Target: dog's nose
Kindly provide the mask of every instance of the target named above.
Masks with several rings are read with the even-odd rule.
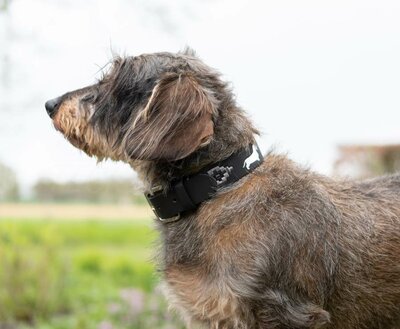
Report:
[[[55,115],[60,104],[61,98],[62,97],[58,97],[53,99],[52,99],[48,101],[45,103],[45,107],[47,112],[51,119]]]

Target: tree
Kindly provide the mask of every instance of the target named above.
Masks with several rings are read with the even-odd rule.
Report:
[[[0,0],[0,11],[4,10],[8,10],[7,9],[9,5],[11,0]]]
[[[19,201],[19,187],[16,175],[14,171],[10,168],[4,164],[0,163],[0,202],[9,201]]]
[[[49,180],[40,180],[33,186],[34,197],[36,201],[45,202],[82,202],[105,203],[140,203],[144,202],[144,198],[135,185],[131,180],[124,179],[116,180],[112,180],[101,181],[91,180],[93,181],[77,182],[70,182],[62,183]]]

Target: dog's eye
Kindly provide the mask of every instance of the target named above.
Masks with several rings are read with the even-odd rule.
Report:
[[[81,100],[83,102],[88,102],[90,103],[94,101],[95,99],[95,95],[93,94],[88,94],[84,96]]]

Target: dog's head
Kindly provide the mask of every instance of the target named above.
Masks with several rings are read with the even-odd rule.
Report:
[[[135,57],[116,58],[103,78],[94,85],[70,92],[46,103],[46,109],[55,126],[71,143],[91,156],[95,156],[100,159],[109,158],[128,162],[132,160],[165,160],[172,161],[181,159],[210,143],[213,138],[219,105],[226,100],[226,84],[222,82],[216,72],[204,64],[190,51],[178,54],[164,53],[147,54]]]

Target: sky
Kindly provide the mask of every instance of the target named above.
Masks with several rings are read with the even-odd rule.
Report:
[[[340,144],[371,144],[400,143],[400,2],[396,0],[301,0],[258,1],[230,0],[168,0],[89,0],[85,1],[61,0],[12,0],[9,10],[0,14],[0,161],[14,169],[25,192],[39,179],[49,178],[59,181],[119,178],[135,178],[134,173],[127,165],[109,161],[99,164],[69,144],[54,129],[44,109],[46,100],[94,82],[101,67],[111,59],[113,54],[130,55],[160,51],[176,52],[187,46],[192,47],[207,64],[219,70],[227,81],[231,81],[238,101],[262,132],[259,143],[263,151],[273,148],[278,152],[286,153],[294,160],[324,174],[330,174],[337,155],[336,147]]]

